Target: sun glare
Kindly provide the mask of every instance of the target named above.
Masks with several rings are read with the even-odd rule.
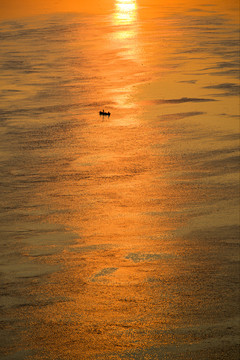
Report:
[[[121,24],[130,24],[136,20],[137,7],[136,2],[135,0],[117,0],[116,3],[116,8],[115,17],[116,23]]]

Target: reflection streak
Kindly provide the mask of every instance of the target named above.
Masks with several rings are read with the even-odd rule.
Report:
[[[134,80],[139,78],[138,66],[142,61],[140,54],[140,49],[138,35],[138,31],[137,2],[134,0],[116,0],[115,6],[115,10],[113,14],[112,21],[114,27],[114,31],[112,36],[113,42],[112,46],[117,49],[121,49],[120,54],[122,60],[123,60],[120,72],[125,77],[125,83],[129,86],[119,89],[117,96],[116,103],[122,108],[133,108],[133,90]],[[131,85],[127,84],[127,79],[131,78]]]

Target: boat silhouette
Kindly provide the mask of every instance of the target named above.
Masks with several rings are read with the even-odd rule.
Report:
[[[101,111],[99,111],[99,115],[108,116],[112,115],[111,114],[110,112],[106,112],[103,110]]]

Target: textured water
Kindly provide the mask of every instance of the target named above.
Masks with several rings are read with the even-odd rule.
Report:
[[[169,5],[118,1],[103,15],[68,13],[50,14],[2,21],[0,29],[0,64],[1,94],[0,100],[1,258],[1,359],[51,360],[96,359],[239,359],[239,78],[239,44],[236,1],[225,4],[204,3]],[[100,117],[98,112],[103,109],[111,112],[111,117]]]

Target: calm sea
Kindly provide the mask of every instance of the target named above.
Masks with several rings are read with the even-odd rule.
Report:
[[[0,200],[1,254],[1,360],[66,360],[113,359],[210,360],[239,359],[239,70],[239,43],[236,1],[192,5],[184,3],[159,5],[155,0],[141,5],[134,0],[116,0],[114,6],[103,14],[58,13],[1,21],[0,26],[0,166],[1,196]],[[98,115],[102,109],[112,112],[109,118]]]

